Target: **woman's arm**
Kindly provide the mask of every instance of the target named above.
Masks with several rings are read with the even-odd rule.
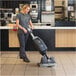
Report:
[[[34,29],[34,26],[31,20],[30,21],[29,23],[31,28]]]
[[[17,27],[24,31],[26,34],[27,32],[27,30],[19,24],[19,19],[17,19],[16,22]]]

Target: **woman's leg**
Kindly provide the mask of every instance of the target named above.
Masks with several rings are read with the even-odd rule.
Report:
[[[20,47],[19,56],[21,57],[25,57],[25,36],[23,31],[21,30],[18,31],[18,36]]]
[[[21,59],[22,57],[23,61],[28,62],[30,62],[28,58],[27,57],[25,49],[26,44],[29,34],[30,33],[24,34],[24,32],[23,31],[19,31],[18,34],[19,41],[20,45],[20,51],[19,54]]]

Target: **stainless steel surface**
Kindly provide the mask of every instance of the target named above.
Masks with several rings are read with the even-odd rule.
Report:
[[[55,16],[54,12],[43,11],[41,17],[42,24],[43,23],[50,23],[52,25],[50,26],[55,26]]]
[[[17,22],[16,21],[16,14],[13,14],[12,12],[11,21],[13,23]]]
[[[38,4],[30,4],[30,8],[31,8],[30,14],[32,18],[33,19],[37,19],[38,15]]]

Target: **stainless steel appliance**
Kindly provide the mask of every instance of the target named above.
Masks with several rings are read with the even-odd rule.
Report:
[[[45,23],[46,25],[55,26],[55,16],[54,12],[52,12],[44,11],[43,13],[42,11],[41,19],[42,23]]]
[[[30,4],[31,11],[30,12],[31,17],[33,21],[33,22],[37,22],[38,20],[37,21],[38,15],[38,4]]]
[[[13,14],[12,12],[11,21],[13,23],[17,22],[16,21],[16,14]]]

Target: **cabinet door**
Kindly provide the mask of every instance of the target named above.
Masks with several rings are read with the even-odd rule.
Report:
[[[17,31],[9,30],[9,47],[19,47],[19,43],[17,35]]]
[[[58,47],[76,47],[76,30],[56,30],[55,33],[55,46]]]

